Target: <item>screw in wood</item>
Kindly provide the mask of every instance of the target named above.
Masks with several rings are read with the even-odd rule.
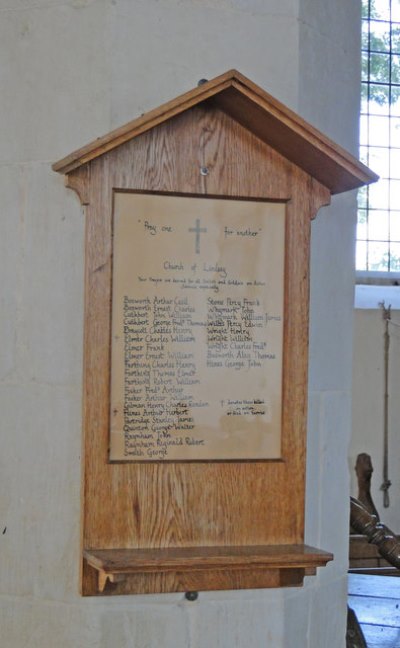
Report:
[[[209,172],[209,169],[206,167],[201,167],[200,170],[200,174],[203,176],[207,176]]]
[[[185,596],[187,600],[192,602],[197,600],[199,595],[197,591],[190,591],[185,593]]]

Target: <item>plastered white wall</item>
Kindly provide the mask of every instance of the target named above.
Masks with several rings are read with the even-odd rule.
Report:
[[[400,402],[398,392],[400,381],[400,328],[393,324],[389,326],[390,340],[389,351],[388,412],[389,442],[389,478],[393,485],[389,488],[390,507],[383,508],[383,494],[380,488],[383,482],[384,407],[384,324],[381,308],[359,309],[355,310],[354,343],[353,398],[353,429],[349,459],[349,467],[352,478],[352,495],[357,496],[358,489],[354,467],[358,453],[366,452],[371,455],[374,471],[372,478],[372,496],[383,523],[390,527],[395,533],[400,533]],[[400,310],[392,310],[392,322],[400,324]],[[386,306],[391,302],[387,299]]]
[[[348,483],[347,447],[350,433],[351,343],[351,300],[354,212],[354,197],[349,195],[335,199],[331,208],[322,210],[313,226],[310,373],[310,398],[306,541],[335,553],[336,559],[316,577],[307,578],[303,589],[202,593],[196,603],[188,603],[182,595],[85,599],[78,597],[81,381],[83,298],[83,215],[77,198],[50,169],[50,163],[100,135],[196,85],[199,78],[210,78],[234,66],[349,149],[354,149],[358,100],[358,2],[317,0],[0,0],[1,95],[0,164],[1,225],[0,248],[0,340],[1,460],[0,479],[0,623],[2,648],[249,648],[343,648],[346,602]]]
[[[351,386],[354,264],[355,192],[333,197],[330,209],[322,209],[312,225],[309,394],[308,452],[307,475],[306,540],[312,545],[330,549],[336,555],[333,565],[322,571],[310,606],[309,647],[314,648],[331,645],[344,647],[344,639],[339,630],[345,623],[348,553],[348,514],[349,475],[347,467],[348,448],[351,432]],[[300,4],[299,113],[352,153],[357,154],[359,88],[358,62],[360,47],[360,8],[358,2],[321,2],[317,0],[303,0]]]

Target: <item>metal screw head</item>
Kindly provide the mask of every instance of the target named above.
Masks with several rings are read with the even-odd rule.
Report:
[[[197,85],[200,86],[208,82],[208,79],[203,78],[199,80]]]
[[[209,173],[209,169],[206,167],[201,167],[200,170],[200,174],[203,176],[207,176]]]
[[[194,591],[190,591],[185,593],[185,596],[187,600],[192,602],[197,600],[199,595],[198,592]]]

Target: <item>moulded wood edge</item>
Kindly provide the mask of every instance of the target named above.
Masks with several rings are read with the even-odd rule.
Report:
[[[164,549],[102,549],[84,550],[83,554],[88,563],[96,569],[101,569],[107,573],[114,574],[160,571],[223,569],[243,569],[254,568],[265,569],[269,567],[278,568],[312,568],[318,566],[323,566],[333,558],[333,554],[305,545],[287,545],[269,546],[250,547],[204,547]]]
[[[250,114],[252,105],[256,106],[287,130],[289,135],[299,137],[304,144],[318,152],[341,170],[343,177],[341,181],[331,188],[334,194],[378,180],[378,176],[354,157],[261,88],[235,70],[231,70],[150,111],[73,152],[52,165],[54,171],[67,174],[92,160],[181,113],[213,97],[215,102],[222,110],[227,109],[223,98],[224,91],[230,88],[247,100]],[[250,118],[246,127],[252,130],[252,119]],[[300,163],[296,155],[293,163]]]
[[[80,166],[130,140],[181,113],[206,100],[231,85],[231,73],[227,73],[208,82],[148,112],[86,145],[66,156],[52,165],[52,169],[59,173],[67,174]]]
[[[281,575],[278,579],[279,586],[301,585],[305,575],[315,575],[317,567],[325,566],[334,557],[330,553],[304,545],[280,545],[278,546],[232,547],[205,547],[162,549],[122,549],[84,550],[83,555],[88,564],[96,570],[98,593],[104,593],[108,582],[120,583],[134,576],[161,572],[165,573],[198,574],[209,574],[212,580],[212,573],[223,572],[240,573],[261,572]],[[250,581],[248,587],[252,586]]]

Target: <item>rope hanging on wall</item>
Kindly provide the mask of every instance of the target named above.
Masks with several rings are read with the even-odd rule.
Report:
[[[388,411],[389,413],[389,389],[388,385],[389,375],[389,354],[390,342],[389,323],[395,324],[391,319],[391,304],[386,309],[385,305],[385,301],[378,303],[382,310],[382,314],[385,325],[384,338],[384,437],[383,460],[383,482],[380,488],[383,492],[383,504],[384,508],[388,508],[390,504],[389,491],[391,484],[389,477],[388,456],[389,434]]]

